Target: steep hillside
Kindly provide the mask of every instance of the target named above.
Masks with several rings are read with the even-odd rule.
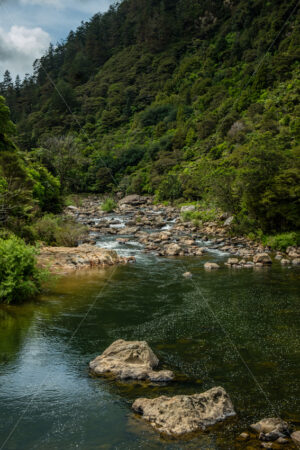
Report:
[[[104,192],[121,190],[128,193],[155,194],[158,200],[186,199],[214,205],[235,214],[240,232],[272,232],[299,229],[300,166],[299,71],[299,5],[293,0],[266,2],[262,0],[125,0],[102,15],[97,15],[70,35],[66,41],[55,48],[51,46],[47,54],[35,64],[34,76],[13,84],[7,73],[0,92],[6,97],[18,129],[17,142],[59,177],[63,190]]]

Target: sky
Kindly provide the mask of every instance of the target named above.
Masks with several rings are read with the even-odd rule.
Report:
[[[35,60],[43,55],[51,42],[55,44],[63,39],[65,39],[71,30],[75,30],[80,23],[92,17],[96,12],[105,12],[113,2],[112,0],[0,0],[0,81],[2,81],[4,72],[7,68],[11,73],[13,80],[18,73],[22,79],[26,73],[32,74],[32,65]]]

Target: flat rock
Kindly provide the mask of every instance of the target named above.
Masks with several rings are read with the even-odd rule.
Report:
[[[133,403],[132,407],[135,412],[142,415],[143,419],[149,422],[151,426],[160,432],[169,435],[177,436],[202,430],[203,429],[236,414],[231,401],[225,390],[221,387],[215,387],[203,393],[191,395],[179,395],[172,397],[163,396],[153,399],[140,398]]]
[[[46,268],[55,273],[66,273],[81,269],[87,269],[101,266],[102,267],[117,264],[128,263],[130,258],[125,258],[121,257],[113,250],[102,249],[94,245],[84,244],[77,247],[41,247],[37,260],[40,267]]]
[[[149,346],[146,341],[131,341],[117,340],[112,344],[99,356],[90,362],[89,366],[92,372],[96,375],[112,375],[119,379],[123,380],[128,379],[147,380],[159,382],[170,381],[174,378],[174,374],[170,371],[167,370],[159,371],[152,370],[157,367],[160,362]]]

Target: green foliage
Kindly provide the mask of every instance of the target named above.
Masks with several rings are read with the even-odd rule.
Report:
[[[104,202],[101,207],[103,211],[107,212],[109,213],[114,211],[114,210],[117,206],[116,202],[111,198],[107,198]]]
[[[15,127],[13,123],[10,119],[10,112],[9,108],[5,105],[5,100],[1,95],[0,97],[0,135],[5,135],[3,134],[9,135],[13,134],[14,130],[15,132]]]
[[[0,303],[19,303],[31,299],[39,293],[41,288],[41,283],[45,275],[36,267],[36,255],[37,251],[34,247],[26,245],[24,241],[14,236],[12,236],[6,239],[0,238]]]
[[[186,222],[190,221],[199,224],[200,222],[202,223],[214,221],[218,219],[219,214],[218,210],[214,208],[210,208],[210,209],[191,211],[186,211],[181,214],[181,217],[184,222]]]
[[[76,247],[79,243],[86,233],[86,227],[79,224],[71,218],[60,216],[56,216],[52,214],[46,214],[35,222],[32,227],[35,239],[49,245],[53,246]]]
[[[280,250],[284,251],[287,247],[292,246],[299,246],[300,244],[300,233],[298,232],[288,232],[290,233],[285,233],[269,236],[264,236],[262,240],[264,245],[268,246],[275,250]]]
[[[120,190],[124,193],[155,194],[157,201],[173,201],[180,198],[207,202],[235,215],[235,230],[246,234],[258,230],[265,234],[283,233],[300,227],[299,104],[299,57],[298,14],[289,15],[294,7],[294,0],[268,2],[240,0],[234,2],[187,0],[127,0],[114,5],[106,14],[97,15],[70,34],[67,40],[55,48],[51,46],[41,60],[36,62],[34,77],[27,77],[15,87],[7,73],[0,88],[11,107],[20,134],[18,139],[24,149],[39,148],[33,156],[60,182],[62,192],[94,192],[103,193]],[[35,177],[34,202],[23,201],[30,216],[31,207],[53,203],[44,198],[43,183]],[[59,89],[54,93],[44,72],[45,67]],[[0,189],[8,191],[8,179],[1,173]],[[7,110],[0,108],[0,114],[7,118]],[[59,92],[69,104],[67,108]],[[7,133],[13,132],[8,124]],[[191,219],[202,221],[205,217]]]
[[[171,200],[173,200],[180,197],[182,193],[182,187],[180,181],[176,175],[170,174],[169,174],[160,183],[156,192],[156,197],[158,201]]]
[[[48,212],[57,213],[61,211],[62,207],[62,197],[60,191],[60,184],[59,180],[55,177],[44,167],[40,164],[36,163],[33,163],[28,170],[28,175],[32,178],[33,182],[33,198],[37,201],[42,212]]]

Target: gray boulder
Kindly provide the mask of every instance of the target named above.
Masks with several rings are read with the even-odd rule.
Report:
[[[179,395],[172,397],[163,396],[153,399],[140,398],[133,403],[132,407],[135,412],[142,415],[143,419],[149,422],[151,426],[160,432],[169,435],[178,436],[202,430],[218,422],[235,415],[235,412],[230,398],[222,387],[215,387],[203,393],[191,395]]]
[[[100,376],[103,375],[112,375],[117,378],[122,380],[131,379],[156,381],[170,381],[174,378],[174,374],[169,370],[157,371],[152,370],[159,364],[159,360],[145,341],[131,341],[117,340],[112,344],[99,356],[90,362],[89,366],[93,374]]]
[[[224,225],[226,227],[230,227],[232,224],[234,220],[234,216],[231,216],[229,217],[225,220]]]

